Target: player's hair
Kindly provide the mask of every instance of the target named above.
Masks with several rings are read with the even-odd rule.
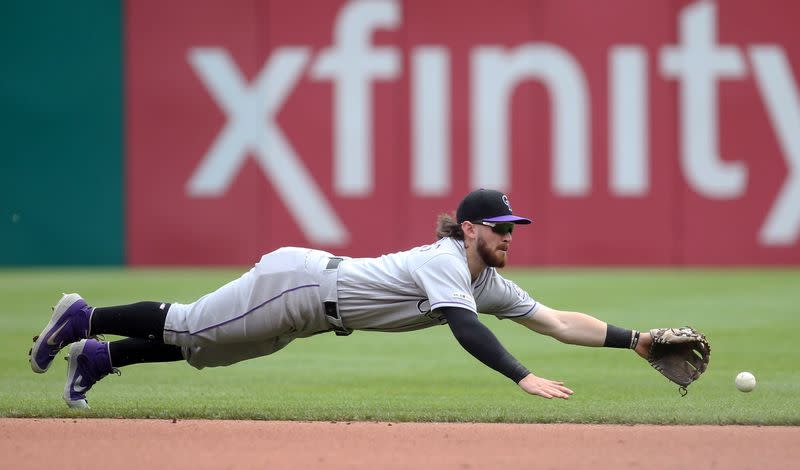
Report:
[[[443,213],[438,216],[437,221],[436,233],[437,239],[448,237],[460,240],[464,240],[464,234],[460,224],[457,222],[453,213]]]

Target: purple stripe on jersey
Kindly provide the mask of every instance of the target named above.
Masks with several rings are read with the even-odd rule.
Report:
[[[267,300],[248,311],[231,319],[225,321],[221,323],[204,328],[193,333],[189,331],[177,331],[164,328],[165,330],[179,334],[183,334],[187,333],[191,336],[219,327],[240,319],[248,315],[258,309],[290,292],[300,289],[310,287],[319,287],[319,284],[310,284],[296,287],[287,290]]]
[[[538,302],[535,302],[533,306],[527,311],[525,313],[518,315],[504,317],[507,318],[516,318],[523,317],[527,315],[534,309],[535,309],[538,304]]]

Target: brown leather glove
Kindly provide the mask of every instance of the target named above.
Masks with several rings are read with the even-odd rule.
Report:
[[[679,385],[682,396],[686,394],[686,387],[699,378],[702,373],[707,369],[710,357],[710,345],[703,334],[690,327],[683,327],[679,328],[662,328],[649,330],[653,340],[649,352],[648,362],[657,370],[671,381]]]

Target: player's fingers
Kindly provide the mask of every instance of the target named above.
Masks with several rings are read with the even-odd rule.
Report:
[[[562,385],[551,385],[551,394],[554,394],[554,396],[558,396],[563,398],[567,398],[574,393],[572,390]]]
[[[541,395],[550,398],[567,398],[568,396],[566,393],[553,386],[548,384],[543,386],[539,389]]]
[[[565,399],[569,398],[569,394],[558,389],[550,387],[551,388],[545,388],[543,387],[531,393],[548,399],[556,398],[560,398]]]
[[[520,382],[520,386],[527,392],[530,394],[537,395],[547,399],[556,398],[568,398],[574,392],[563,385],[563,382],[540,378],[534,378],[534,380]]]
[[[549,381],[551,387],[562,392],[570,395],[574,393],[572,390],[567,387],[563,385],[563,382],[557,381]]]
[[[553,398],[553,396],[547,388],[543,386],[539,387],[527,388],[525,390],[528,394],[540,396],[549,399]]]
[[[575,394],[574,393],[574,391],[564,386],[559,386],[558,389],[563,392],[569,395]]]

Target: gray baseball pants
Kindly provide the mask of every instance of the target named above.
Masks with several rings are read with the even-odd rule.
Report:
[[[164,330],[164,342],[182,347],[183,353],[188,363],[197,368],[229,365],[241,361],[274,353],[294,340],[331,330],[332,326],[325,313],[323,301],[336,301],[336,270],[325,268],[332,255],[324,251],[289,247],[279,249],[263,256],[253,268],[239,278],[189,304],[172,303],[167,315]]]

